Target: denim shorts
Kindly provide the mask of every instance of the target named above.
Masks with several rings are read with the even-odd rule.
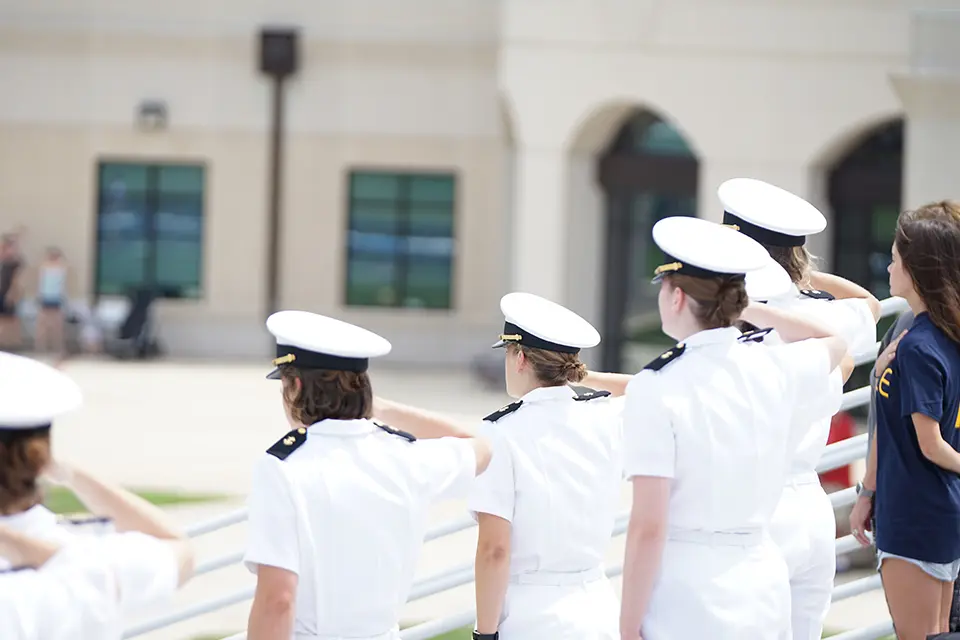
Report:
[[[913,564],[935,579],[944,582],[954,582],[960,573],[960,558],[950,563],[935,563],[922,561],[894,554],[891,554],[878,549],[877,555],[878,559],[878,572],[880,569],[885,558],[897,558]]]

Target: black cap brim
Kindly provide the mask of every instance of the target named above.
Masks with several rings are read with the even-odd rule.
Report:
[[[277,367],[266,376],[266,379],[272,380],[276,380],[281,379],[281,368]]]

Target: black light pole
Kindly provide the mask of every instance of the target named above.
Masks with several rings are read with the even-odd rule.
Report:
[[[268,164],[268,220],[267,243],[266,313],[270,314],[279,308],[279,274],[283,154],[285,81],[298,70],[298,30],[291,28],[263,27],[260,32],[260,71],[270,77],[272,93],[271,130]]]

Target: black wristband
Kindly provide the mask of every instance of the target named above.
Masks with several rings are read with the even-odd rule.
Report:
[[[491,634],[484,634],[477,632],[479,631],[474,630],[472,634],[473,640],[499,640],[499,633],[498,631]]]

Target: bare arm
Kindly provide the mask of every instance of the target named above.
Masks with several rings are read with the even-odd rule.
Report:
[[[617,397],[625,395],[627,386],[633,377],[632,375],[617,373],[606,373],[589,371],[587,375],[582,382],[583,385],[595,389],[608,391],[612,396]]]
[[[393,427],[410,433],[420,439],[428,439],[446,437],[471,438],[475,435],[459,426],[455,422],[436,413],[385,399],[378,396],[373,401],[373,413],[375,418]]]
[[[181,586],[192,577],[194,566],[194,553],[191,545],[184,534],[175,526],[161,509],[136,495],[119,487],[107,483],[85,471],[56,461],[46,472],[47,477],[55,482],[68,486],[92,513],[111,518],[118,532],[133,531],[148,535],[168,543],[176,556],[178,567],[178,581]]]
[[[248,620],[247,640],[285,640],[292,636],[295,616],[296,593],[298,582],[297,574],[279,568],[266,565],[259,565],[256,589]]]
[[[919,446],[923,455],[929,460],[938,466],[954,473],[960,473],[960,452],[958,452],[944,440],[941,434],[940,425],[937,421],[930,417],[920,413],[912,413],[912,420],[917,434]]]
[[[828,292],[837,299],[863,299],[867,302],[875,321],[879,320],[881,313],[881,306],[876,297],[863,287],[837,275],[816,271],[810,274],[810,281],[813,288]]]
[[[832,337],[834,333],[828,325],[807,317],[763,304],[751,302],[741,315],[739,319],[762,328],[774,328],[785,343],[795,342],[808,339]]]
[[[511,523],[503,518],[485,513],[478,513],[479,531],[475,562],[476,604],[477,610],[477,631],[483,634],[492,634],[497,631],[502,613],[504,600],[508,586],[511,545]]]
[[[855,362],[852,356],[848,354],[843,357],[840,363],[840,368],[843,382],[846,383],[852,374],[855,368]]]
[[[0,526],[0,556],[6,557],[14,566],[36,568],[41,567],[60,550],[60,546],[54,543],[35,539],[6,527]]]
[[[626,542],[622,588],[620,626],[621,640],[635,640],[639,637],[659,570],[668,527],[668,510],[671,480],[667,478],[646,476],[640,476],[632,478],[633,500]]]

